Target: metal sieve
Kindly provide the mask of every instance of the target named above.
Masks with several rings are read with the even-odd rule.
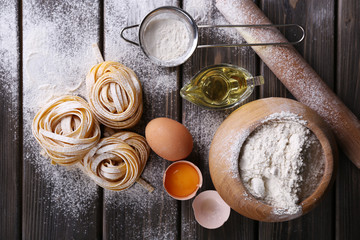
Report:
[[[251,25],[197,25],[193,18],[185,11],[179,8],[171,6],[165,6],[163,7],[157,8],[146,15],[140,24],[128,26],[122,29],[121,36],[124,40],[135,45],[140,46],[145,55],[152,61],[160,66],[169,67],[177,66],[183,64],[188,59],[189,59],[194,52],[196,48],[228,47],[256,46],[277,45],[293,45],[301,42],[305,37],[305,31],[299,24],[273,24]],[[198,45],[198,28],[226,28],[228,27],[235,27],[258,28],[277,27],[275,28],[284,27],[295,27],[301,30],[301,36],[299,40],[288,42],[258,43],[227,44]],[[165,61],[158,58],[153,55],[150,48],[147,44],[146,37],[146,31],[151,23],[155,21],[160,21],[167,19],[174,19],[182,22],[188,31],[190,40],[186,52],[177,58]],[[138,42],[133,41],[128,39],[124,36],[124,32],[129,29],[138,27]]]

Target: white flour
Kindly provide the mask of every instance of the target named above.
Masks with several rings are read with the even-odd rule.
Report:
[[[74,3],[62,2],[61,4],[42,7],[40,12],[35,11],[42,4],[35,2],[24,2],[24,52],[23,56],[24,86],[24,158],[29,167],[35,171],[34,178],[41,184],[46,184],[36,201],[46,202],[49,215],[61,214],[74,219],[83,219],[85,214],[93,216],[96,212],[96,201],[98,201],[98,187],[75,166],[69,167],[51,165],[49,159],[40,155],[40,148],[31,133],[31,124],[35,114],[47,101],[55,96],[66,94],[72,94],[86,96],[84,81],[87,73],[96,62],[91,45],[98,41],[99,28],[98,23],[98,6],[96,1],[88,0]],[[164,103],[176,90],[176,71],[158,67],[150,63],[142,53],[140,49],[124,41],[118,37],[123,26],[139,23],[136,18],[133,23],[128,23],[129,4],[135,4],[129,8],[142,13],[141,19],[154,7],[159,7],[163,5],[175,5],[170,1],[159,1],[150,9],[146,7],[147,1],[138,1],[125,4],[121,1],[114,1],[106,4],[105,41],[105,59],[118,61],[134,69],[142,82],[144,91],[144,101],[148,109],[150,103]],[[138,214],[142,214],[149,209],[164,203],[160,200],[161,194],[150,195],[137,184],[130,191],[113,194],[115,197],[109,199],[114,201],[111,205],[106,198],[104,202],[109,206],[115,207],[118,202],[123,201],[124,205],[131,201],[138,203]],[[154,159],[147,166],[142,176],[158,189],[161,193],[162,185],[161,172],[167,167],[165,162],[161,165],[163,169],[158,168],[159,159]],[[154,230],[153,237],[171,231],[167,229],[157,231]],[[176,217],[170,217],[170,210],[162,215],[170,221],[175,221]],[[6,41],[10,49],[15,49],[16,41]],[[143,116],[149,122],[151,111],[146,111]],[[5,66],[9,64],[0,58],[1,65]],[[11,90],[11,94],[17,94],[17,89]],[[84,21],[73,20],[79,18],[84,19]],[[63,8],[68,8],[67,12],[63,12]],[[167,202],[166,208],[171,208]],[[29,189],[30,193],[34,189]]]
[[[284,112],[270,117],[268,121],[254,131],[247,139],[242,148],[240,155],[240,163],[241,177],[244,184],[248,190],[255,198],[281,210],[276,212],[283,214],[296,214],[301,212],[301,208],[298,204],[303,196],[305,198],[309,191],[313,191],[317,184],[322,169],[321,156],[323,155],[320,143],[312,132],[304,126],[304,120],[297,120],[294,114]],[[303,193],[302,186],[304,182],[312,186],[306,188],[307,193]],[[305,174],[312,182],[304,180]]]
[[[190,36],[189,31],[186,26],[182,21],[175,19],[169,19],[157,19],[149,23],[145,30],[144,34],[145,46],[151,55],[163,61],[171,61],[179,58],[184,55],[189,47],[190,41]]]
[[[40,148],[31,132],[31,124],[35,114],[43,104],[53,97],[65,94],[74,94],[84,96],[85,88],[84,80],[87,72],[96,62],[91,49],[91,44],[97,41],[98,29],[97,3],[91,0],[72,2],[63,2],[59,4],[49,4],[45,6],[41,3],[34,1],[23,1],[23,111],[24,131],[23,135],[25,179],[31,179],[34,183],[32,188],[26,189],[25,197],[34,192],[37,194],[31,199],[25,199],[35,206],[41,206],[51,218],[58,215],[68,217],[65,219],[83,219],[96,214],[96,202],[98,198],[98,187],[91,181],[75,166],[70,167],[56,166],[50,164],[50,160],[39,154]],[[72,221],[66,223],[58,223],[71,225]]]

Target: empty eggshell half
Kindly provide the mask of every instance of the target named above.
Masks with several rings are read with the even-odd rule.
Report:
[[[215,229],[220,227],[229,219],[231,209],[220,196],[217,191],[213,190],[209,190],[200,193],[194,200],[192,204],[193,209],[196,221],[203,227],[209,229]]]

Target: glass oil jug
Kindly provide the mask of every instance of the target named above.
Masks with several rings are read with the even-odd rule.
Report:
[[[255,86],[264,84],[264,80],[263,76],[258,76],[254,77],[245,69],[234,65],[226,64],[218,64],[207,67],[203,69],[193,77],[189,84],[185,85],[180,91],[181,97],[195,104],[206,108],[215,109],[225,109],[233,107],[239,104],[251,95]]]

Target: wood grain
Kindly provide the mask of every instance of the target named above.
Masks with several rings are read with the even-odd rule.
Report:
[[[252,50],[245,48],[199,49],[186,64],[178,68],[160,68],[148,62],[139,49],[128,44],[119,37],[122,26],[138,23],[147,12],[163,5],[183,6],[193,17],[204,15],[196,20],[200,23],[212,23],[224,20],[213,7],[214,1],[177,0],[145,1],[116,0],[56,1],[8,0],[0,2],[0,83],[1,102],[0,139],[1,158],[0,165],[0,188],[2,192],[0,199],[0,239],[198,239],[358,239],[360,232],[358,225],[360,218],[360,178],[359,171],[344,154],[340,155],[339,173],[335,188],[331,191],[317,208],[299,219],[282,223],[265,223],[253,221],[232,211],[230,218],[223,227],[215,230],[206,230],[196,223],[191,206],[192,200],[181,202],[174,200],[165,193],[162,186],[162,173],[170,163],[152,154],[143,177],[157,188],[151,196],[137,184],[124,194],[113,194],[99,189],[87,212],[76,218],[57,210],[55,202],[51,199],[54,188],[54,182],[45,181],[33,161],[39,158],[39,147],[31,136],[29,124],[35,112],[29,112],[32,106],[31,97],[37,94],[38,86],[33,84],[26,70],[31,69],[30,73],[47,72],[51,75],[57,67],[44,59],[43,67],[29,65],[26,58],[36,47],[27,43],[27,37],[42,27],[47,35],[39,37],[38,45],[46,49],[51,45],[78,45],[89,46],[89,54],[82,56],[79,62],[69,63],[68,67],[93,60],[90,45],[98,41],[106,59],[123,62],[134,69],[143,85],[145,110],[142,120],[133,130],[142,134],[148,121],[156,117],[166,116],[183,122],[194,136],[195,143],[193,152],[188,159],[196,164],[203,171],[204,183],[201,191],[213,188],[208,168],[208,150],[213,134],[222,121],[232,111],[216,112],[202,109],[180,99],[178,91],[200,69],[211,64],[223,62],[239,65],[246,68],[255,75],[261,73],[265,78],[265,85],[253,93],[249,101],[261,97],[279,96],[292,98],[291,94],[263,63],[259,61]],[[304,43],[295,46],[330,88],[334,89],[343,102],[360,118],[360,46],[360,16],[360,3],[356,0],[341,1],[315,0],[264,0],[256,1],[274,23],[297,23],[305,27],[307,34]],[[229,40],[226,32],[206,30],[201,35],[201,43],[217,43]],[[86,74],[77,70],[67,76],[82,78]],[[47,40],[61,31],[62,35],[52,43]],[[292,31],[283,31],[290,41],[295,35]],[[137,32],[135,28],[128,36],[136,38]],[[229,42],[239,42],[241,38],[232,37]],[[75,51],[66,55],[70,58],[81,51]],[[51,31],[45,29],[55,23],[56,27]],[[81,31],[77,28],[82,22],[86,27]],[[44,77],[42,83],[52,82]],[[80,44],[83,35],[87,39]],[[64,84],[68,83],[64,77]]]
[[[335,139],[330,129],[320,116],[316,112],[297,101],[284,98],[266,98],[251,102],[241,107],[232,113],[224,121],[217,130],[212,142],[209,153],[209,166],[212,179],[215,187],[219,194],[229,205],[233,209],[243,215],[255,220],[269,222],[276,222],[287,221],[299,217],[299,214],[289,215],[277,215],[273,213],[276,209],[257,200],[252,196],[247,194],[247,190],[242,182],[238,168],[238,159],[239,153],[233,150],[234,146],[241,146],[250,133],[260,126],[267,117],[274,113],[284,112],[288,111],[301,116],[307,122],[306,127],[310,129],[315,135],[321,144],[323,149],[325,166],[322,178],[317,188],[309,197],[301,200],[302,214],[306,214],[316,206],[323,197],[324,193],[328,191],[335,178],[334,172],[336,172],[337,158],[338,154]],[[313,159],[315,161],[320,159]]]
[[[23,185],[22,233],[25,239],[98,239],[101,233],[97,222],[101,219],[96,208],[100,205],[95,183],[93,187],[96,195],[87,203],[88,208],[82,209],[76,215],[69,214],[77,207],[75,203],[59,208],[57,207],[71,200],[63,198],[62,192],[70,192],[70,196],[85,197],[78,195],[77,189],[72,189],[72,184],[76,184],[74,179],[68,187],[62,180],[63,186],[59,186],[59,179],[52,180],[51,175],[71,174],[63,166],[51,167],[50,162],[42,159],[39,146],[31,134],[31,123],[37,108],[36,103],[49,98],[51,93],[40,95],[43,84],[48,84],[64,91],[71,86],[69,80],[78,81],[84,81],[88,68],[96,62],[91,53],[91,44],[98,39],[99,1],[67,2],[53,0],[44,2],[38,1],[23,1],[23,18],[22,22],[24,39],[23,46],[23,88],[24,92],[23,99],[24,136],[23,141],[24,150],[23,171]],[[73,52],[67,49],[74,49],[74,46],[81,46]],[[49,165],[44,169],[41,163]],[[90,51],[81,51],[86,47]],[[84,175],[81,181],[87,181]]]
[[[19,49],[20,37],[18,22],[18,16],[19,6],[17,1],[8,1],[4,4],[1,4],[0,23],[0,92],[1,99],[0,110],[0,146],[0,187],[1,191],[0,204],[1,213],[0,220],[0,239],[21,239],[21,172],[22,168],[21,159],[21,118],[18,117],[20,114],[21,95],[19,94],[21,90],[20,79],[21,76],[19,63],[20,59]]]
[[[183,100],[182,103],[182,120],[184,125],[188,128],[194,139],[194,146],[193,153],[187,158],[199,167],[203,174],[203,186],[199,192],[214,188],[210,177],[208,161],[208,153],[212,138],[217,128],[225,118],[233,109],[225,111],[217,111],[207,110]],[[202,227],[196,223],[191,205],[191,201],[182,202],[181,209],[181,227],[183,230],[181,234],[181,239],[222,239],[225,235],[227,239],[255,239],[254,235],[256,227],[255,222],[240,215],[233,211],[231,212],[229,220],[220,228],[213,230],[209,230]],[[194,74],[203,68],[213,64],[224,63],[229,63],[240,66],[246,69],[253,75],[257,75],[256,59],[253,51],[249,48],[209,48],[207,49],[197,49],[192,57],[183,65],[183,75],[182,84],[186,85]],[[232,29],[225,31],[222,28],[218,31],[211,29],[203,29],[200,33],[200,40],[199,44],[204,44],[230,42],[241,42],[242,38]],[[183,8],[191,13],[193,13],[194,17],[199,16],[196,20],[203,24],[214,24],[216,18],[222,17],[215,7],[215,1],[207,2],[204,6],[200,4],[195,8],[200,10],[200,14],[193,11],[194,2],[190,1],[184,1]],[[258,89],[256,89],[246,102],[256,99]],[[226,37],[228,33],[233,37]]]
[[[332,17],[335,13],[333,1],[324,1],[316,3],[311,1],[263,1],[262,9],[272,22],[277,23],[298,23],[306,29],[306,37],[303,43],[294,46],[331,88],[334,86],[334,72],[329,70],[334,68],[334,22]],[[329,239],[333,238],[335,230],[333,228],[335,222],[333,218],[335,214],[333,207],[335,203],[334,196],[333,188],[325,197],[318,207],[303,217],[289,222],[281,223],[259,223],[259,239],[277,239],[281,238],[302,239]],[[277,94],[269,96],[276,96],[289,97],[290,94],[266,65],[262,63],[262,70],[265,74],[265,79],[271,80],[268,89],[264,92],[264,96],[268,96],[269,92]],[[294,37],[291,32],[284,31],[286,37],[290,40]],[[326,26],[326,31],[323,27]]]
[[[147,13],[155,8],[166,5],[179,6],[179,2],[170,0],[156,1],[124,1],[113,0],[105,2],[104,23],[104,45],[105,59],[118,61],[133,69],[138,76],[143,87],[144,105],[144,112],[140,122],[133,130],[143,135],[146,124],[155,117],[169,117],[179,121],[178,103],[179,99],[178,91],[179,86],[178,72],[176,68],[162,68],[149,61],[139,47],[126,42],[119,37],[123,27],[140,23]],[[105,191],[104,198],[104,220],[103,235],[104,239],[177,239],[179,234],[179,221],[178,202],[167,195],[162,185],[163,174],[170,162],[158,157],[153,151],[141,176],[156,188],[151,194],[137,184],[126,191],[117,193]],[[125,36],[137,41],[137,29],[127,31]]]
[[[300,101],[316,111],[321,116],[325,119],[334,132],[343,151],[356,166],[360,167],[360,123],[354,115],[327,85],[315,71],[297,51],[291,46],[278,46],[270,45],[265,47],[255,46],[253,48],[261,58],[296,98]],[[226,6],[227,0],[219,1],[218,8],[231,23],[246,24],[271,24],[271,22],[261,10],[250,0],[245,0],[239,1],[230,9]],[[253,42],[268,43],[272,41],[284,42],[287,39],[274,27],[272,28],[253,28],[255,29],[241,28],[237,29],[248,42]]]
[[[338,1],[338,25],[336,75],[336,90],[338,95],[344,102],[355,114],[360,119],[360,48],[359,44],[360,40],[360,18],[359,14],[360,10],[360,2],[355,0],[348,1]],[[360,171],[349,162],[346,156],[341,155],[339,171],[339,175],[337,180],[336,203],[336,212],[337,216],[336,227],[336,239],[357,239],[360,235],[360,228],[356,225],[360,220]]]

